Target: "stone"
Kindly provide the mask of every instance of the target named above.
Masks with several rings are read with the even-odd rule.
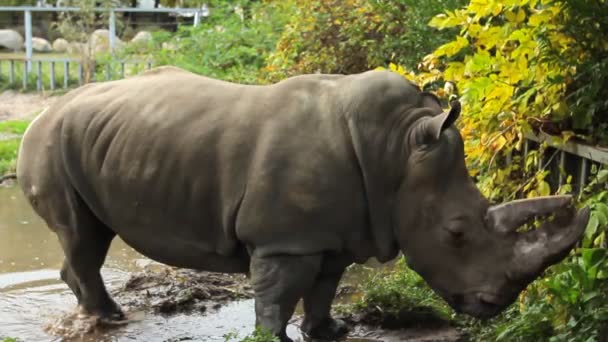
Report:
[[[152,39],[152,35],[150,32],[146,31],[141,31],[137,33],[131,41],[131,43],[138,44],[145,44],[151,41]]]
[[[23,47],[24,41],[23,37],[16,31],[8,29],[0,29],[0,47],[4,47],[16,51],[20,50]]]
[[[70,44],[67,40],[62,38],[57,38],[52,44],[52,48],[54,52],[61,52],[59,53],[67,52],[69,48]]]
[[[51,44],[45,39],[37,37],[32,37],[32,47],[33,51],[40,52],[50,52],[53,50]]]
[[[90,43],[95,53],[104,53],[110,51],[109,44],[109,39],[110,35],[109,30],[105,29],[98,29],[91,34],[90,39]],[[122,48],[126,44],[115,35],[115,48],[118,49]]]

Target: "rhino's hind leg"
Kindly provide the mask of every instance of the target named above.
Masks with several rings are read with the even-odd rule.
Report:
[[[255,294],[256,325],[269,330],[281,339],[281,342],[289,342],[293,341],[286,335],[286,326],[295,309],[297,302],[310,290],[319,271],[321,263],[321,256],[288,256],[283,255],[261,258],[253,256],[250,261],[251,281]]]
[[[78,281],[74,275],[71,269],[67,260],[65,259],[60,272],[60,276],[62,280],[66,283],[76,297],[79,305],[81,304],[82,295]]]
[[[111,299],[102,281],[100,270],[112,240],[116,234],[97,219],[88,207],[75,191],[69,188],[65,188],[51,193],[44,192],[35,196],[30,193],[30,200],[36,204],[35,209],[57,235],[65,255],[64,263],[60,272],[61,279],[67,284],[77,298],[81,311],[86,314],[95,315],[105,319],[122,319],[124,316],[118,305]]]
[[[331,305],[335,296],[336,291],[344,270],[343,269],[338,272],[327,274],[321,274],[316,280],[312,288],[304,297],[304,307],[305,317],[301,327],[302,331],[311,338],[316,339],[335,339],[344,336],[349,330],[347,324],[341,320],[335,319],[331,317]]]
[[[124,315],[119,307],[110,297],[103,282],[100,272],[110,245],[115,233],[110,230],[91,216],[80,220],[72,229],[57,230],[58,235],[65,253],[68,273],[66,282],[72,289],[79,301],[80,308],[84,313],[98,316],[105,319],[123,319]],[[77,283],[80,297],[73,287]],[[82,212],[77,215],[82,217]]]

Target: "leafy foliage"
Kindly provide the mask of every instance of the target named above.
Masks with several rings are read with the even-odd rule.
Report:
[[[363,310],[367,308],[379,307],[384,312],[395,314],[404,309],[412,311],[429,311],[434,313],[440,317],[449,318],[452,312],[448,305],[436,294],[431,290],[423,279],[416,273],[406,266],[405,260],[402,256],[395,265],[394,269],[375,272],[371,273],[366,281],[364,281],[361,288],[363,295],[357,304],[358,310]]]
[[[175,34],[161,31],[153,34],[153,41],[147,46],[124,49],[117,58],[127,58],[134,55],[153,59],[157,65],[174,65],[199,74],[220,79],[244,83],[256,83],[260,68],[264,65],[265,58],[273,48],[286,21],[286,13],[291,12],[292,6],[289,1],[264,1],[260,3],[253,1],[228,2],[224,3],[218,1],[210,5],[210,17],[206,19],[197,27],[181,26]],[[247,17],[243,8],[248,8]],[[235,7],[235,3],[240,3],[239,7]]]
[[[464,114],[458,123],[464,138],[468,166],[483,193],[494,201],[509,200],[519,196],[532,197],[551,194],[551,189],[545,178],[549,175],[545,143],[536,151],[532,151],[523,159],[522,150],[525,133],[540,130],[557,135],[554,140],[563,142],[572,139],[595,141],[606,139],[605,125],[608,120],[599,110],[605,110],[605,80],[608,74],[604,64],[606,59],[606,20],[605,1],[575,1],[571,2],[522,0],[499,1],[489,0],[472,0],[468,6],[436,16],[429,24],[439,29],[458,28],[460,32],[453,40],[440,46],[423,60],[417,74],[394,63],[388,67],[443,97],[455,92],[460,94]],[[512,306],[498,318],[488,323],[465,319],[460,321],[477,340],[527,341],[531,340],[570,341],[598,340],[601,327],[608,325],[608,259],[605,236],[608,225],[608,171],[593,169],[595,178],[580,197],[581,204],[591,206],[592,213],[582,244],[566,261],[549,269],[544,278],[533,283],[520,297],[517,305]],[[557,193],[572,192],[569,176]]]
[[[279,338],[273,335],[271,332],[260,327],[257,327],[253,333],[239,340],[241,342],[279,342]],[[223,336],[225,341],[230,341],[234,339],[238,338],[238,334],[235,332],[226,334]]]
[[[424,55],[430,52],[435,45],[446,40],[447,35],[439,32],[430,32],[425,23],[443,7],[451,8],[463,3],[463,0],[436,0],[420,2],[409,0],[390,1],[372,0],[305,0],[297,2],[297,11],[293,14],[278,43],[275,51],[268,58],[265,77],[274,81],[297,74],[321,72],[326,73],[354,73],[364,71],[375,65],[385,64],[389,58],[412,67]]]

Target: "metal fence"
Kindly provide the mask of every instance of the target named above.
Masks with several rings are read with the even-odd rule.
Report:
[[[27,71],[27,64],[28,60],[24,58],[8,58],[4,59],[0,58],[0,83],[7,83],[14,88],[20,85],[22,89],[51,90],[62,88],[66,89],[72,86],[81,85],[85,84],[84,69],[81,59],[71,58],[34,58],[29,60],[33,66],[33,71]],[[93,73],[90,81],[105,81],[123,78],[136,74],[143,70],[147,70],[151,69],[153,65],[153,61],[114,61],[101,63],[96,61],[92,67]]]
[[[608,167],[608,148],[596,147],[572,141],[563,142],[557,137],[542,132],[535,134],[526,134],[523,150],[523,160],[525,161],[527,155],[533,151],[538,151],[544,145],[544,152],[538,160],[537,170],[550,170],[549,176],[545,179],[550,186],[552,193],[567,182],[567,178],[571,177],[571,184],[574,193],[581,193],[585,187],[592,179],[592,169],[597,169]]]
[[[109,12],[107,28],[109,32],[109,45],[110,51],[114,51],[116,46],[116,13],[171,13],[190,16],[193,16],[193,25],[196,26],[200,23],[201,19],[209,16],[209,10],[207,6],[199,8],[164,8],[154,9],[132,8],[96,8],[92,11],[99,12]],[[0,6],[0,12],[22,12],[24,16],[25,48],[26,52],[25,61],[27,74],[31,71],[32,63],[40,62],[40,60],[33,60],[32,29],[32,12],[79,12],[81,9],[77,7],[40,7],[18,6]]]

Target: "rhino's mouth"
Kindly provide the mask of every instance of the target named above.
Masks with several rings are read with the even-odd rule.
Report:
[[[457,313],[463,313],[479,319],[488,319],[496,316],[514,301],[509,297],[487,292],[478,291],[452,296],[448,302]]]

